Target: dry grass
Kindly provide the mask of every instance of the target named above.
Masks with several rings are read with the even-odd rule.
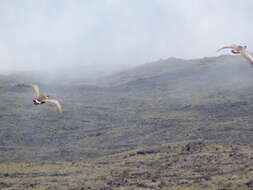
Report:
[[[244,189],[242,190],[252,189],[253,185],[252,177],[253,175],[253,148],[245,146],[231,146],[220,144],[211,144],[200,141],[191,142],[168,144],[153,147],[138,149],[124,153],[99,158],[91,160],[86,160],[78,162],[62,162],[30,163],[4,163],[0,164],[0,188],[6,190],[15,189],[32,189],[39,190],[68,189],[79,190],[86,189],[103,190],[118,189],[122,190],[141,189],[165,189],[192,190],[205,189],[209,190],[224,189],[233,190]]]

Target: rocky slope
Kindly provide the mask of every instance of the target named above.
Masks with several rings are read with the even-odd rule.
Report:
[[[10,163],[0,164],[0,188],[4,190],[11,189],[38,189],[45,189],[49,190],[58,189],[69,189],[82,190],[86,189],[97,190],[109,190],[118,189],[122,190],[139,189],[151,190],[155,189],[160,190],[165,190],[169,189],[176,190],[198,190],[202,189],[213,190],[249,190],[253,188],[253,146],[231,145],[227,145],[198,140],[185,142],[164,144],[163,145],[139,148],[132,151],[90,160],[84,160],[77,162],[64,162],[22,163]]]
[[[253,91],[252,74],[253,70],[242,58],[235,56],[219,56],[221,57],[206,58],[194,60],[184,60],[172,58],[144,65],[129,71],[119,73],[109,77],[102,82],[110,81],[110,86],[94,86],[80,83],[72,85],[65,83],[45,83],[33,75],[30,79],[28,75],[24,76],[0,76],[0,161],[76,161],[86,158],[91,158],[123,152],[143,146],[151,146],[164,143],[198,139],[207,139],[213,142],[232,144],[253,144]],[[20,89],[15,85],[21,82],[36,82],[40,85],[42,92],[48,94],[62,102],[64,113],[64,118],[59,120],[51,105],[33,106],[32,101],[34,94],[31,89]]]

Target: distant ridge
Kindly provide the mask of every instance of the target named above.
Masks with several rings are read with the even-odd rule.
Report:
[[[210,76],[209,80],[212,82],[221,80],[225,83],[231,81],[233,82],[235,78],[242,78],[242,80],[249,79],[251,80],[253,74],[253,70],[249,64],[239,56],[222,55],[217,57],[207,57],[199,59],[195,59],[187,60],[175,58],[162,59],[157,61],[144,64],[131,69],[114,74],[104,78],[98,83],[108,86],[120,86],[129,84],[130,85],[134,83],[134,81],[147,80],[156,80],[156,84],[166,83],[164,82],[170,83],[169,76],[174,75],[176,79],[177,74],[179,83],[184,75],[192,75],[192,78],[198,78],[202,75]],[[166,82],[165,76],[169,79]],[[208,80],[206,82],[208,85]]]

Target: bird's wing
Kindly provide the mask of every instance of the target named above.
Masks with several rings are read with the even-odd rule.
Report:
[[[47,102],[51,104],[56,108],[58,113],[62,114],[62,112],[63,114],[61,105],[58,100],[52,99],[46,99],[45,102]]]
[[[237,45],[233,45],[229,46],[225,46],[217,50],[218,51],[225,49],[236,49],[237,47]]]
[[[248,51],[244,51],[240,54],[249,61],[252,66],[253,66],[253,57]]]
[[[32,84],[20,84],[19,86],[28,88],[32,88],[35,92],[37,98],[38,96],[39,98],[40,94],[38,85]]]

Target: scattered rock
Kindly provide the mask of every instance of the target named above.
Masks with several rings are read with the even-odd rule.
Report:
[[[7,188],[11,186],[11,185],[1,182],[0,183],[0,189],[5,188]]]
[[[202,142],[191,142],[189,143],[183,147],[183,152],[191,153],[196,152],[197,152],[201,151],[204,145],[204,143]]]
[[[251,180],[246,183],[244,184],[249,187],[253,187],[253,180]]]

